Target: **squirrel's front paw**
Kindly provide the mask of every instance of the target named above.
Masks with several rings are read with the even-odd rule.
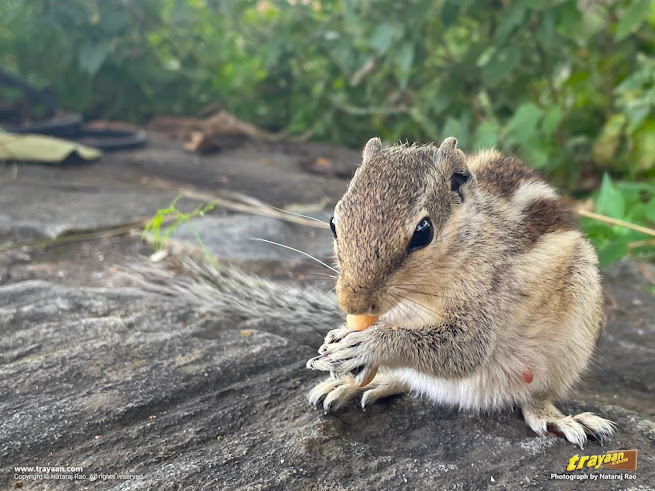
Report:
[[[327,371],[338,377],[352,374],[357,385],[364,382],[374,368],[372,357],[369,349],[370,335],[367,331],[350,331],[346,328],[332,330],[326,338],[325,343],[319,350],[320,355],[307,361],[307,369]]]
[[[318,350],[319,354],[322,354],[326,352],[329,346],[333,345],[341,341],[349,334],[353,332],[345,326],[340,328],[329,331],[325,337],[323,345]]]

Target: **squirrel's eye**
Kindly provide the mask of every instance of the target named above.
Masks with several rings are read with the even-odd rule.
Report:
[[[332,232],[335,240],[337,239],[336,227],[335,227],[333,219],[335,218],[331,216],[330,220],[329,225]]]
[[[434,233],[432,224],[429,217],[425,217],[420,221],[415,230],[408,247],[408,251],[410,252],[426,247],[432,241]]]

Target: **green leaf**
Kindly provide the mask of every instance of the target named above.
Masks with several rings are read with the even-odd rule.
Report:
[[[357,10],[356,6],[357,2],[354,0],[346,0],[342,2],[343,10],[343,15],[345,27],[349,30],[351,30],[356,33],[358,33],[363,25],[361,21],[357,16],[356,10]]]
[[[627,214],[625,218],[628,222],[636,224],[642,224],[646,222],[645,216],[647,211],[647,207],[645,203],[638,202],[630,204],[629,200],[625,198]]]
[[[599,136],[594,142],[592,146],[592,155],[596,162],[605,165],[612,165],[615,161],[615,155],[620,144],[626,122],[625,116],[621,114],[614,114],[606,122]]]
[[[504,79],[506,75],[512,71],[518,64],[520,57],[520,48],[518,44],[512,44],[512,45],[497,49],[486,64],[482,68],[483,81],[487,84],[492,86]]]
[[[600,243],[610,238],[613,234],[613,227],[610,226],[602,222],[585,217],[581,217],[580,222],[583,229],[586,234],[595,242]]]
[[[441,133],[442,139],[449,137],[453,137],[457,138],[459,146],[465,148],[467,147],[468,139],[468,129],[466,124],[463,118],[455,119],[449,116],[446,121],[443,129]]]
[[[651,3],[651,0],[638,0],[631,5],[620,15],[620,19],[615,32],[615,40],[619,41],[624,39],[639,28],[645,20],[648,9]]]
[[[437,114],[442,112],[448,107],[452,100],[448,98],[447,94],[445,94],[438,92],[434,98],[432,102],[432,110]]]
[[[406,42],[401,45],[396,57],[396,61],[400,74],[400,88],[405,89],[407,85],[414,58],[414,46],[411,42]]]
[[[655,195],[655,184],[651,182],[627,181],[615,181],[614,184],[618,189],[623,190],[632,190],[640,192],[648,193],[651,195]]]
[[[496,32],[496,39],[498,44],[502,44],[518,27],[523,26],[523,23],[526,12],[525,5],[526,2],[521,1],[517,2],[513,2],[502,17],[502,22]]]
[[[644,217],[649,221],[652,223],[655,223],[655,198],[652,198],[645,206]]]
[[[619,192],[613,184],[609,176],[606,172],[603,177],[602,184],[595,205],[595,212],[614,218],[623,219],[625,214],[625,204],[623,195]]]
[[[444,26],[448,27],[455,23],[457,19],[459,13],[460,7],[460,1],[456,0],[447,0],[444,4],[441,11],[441,19]]]
[[[630,92],[642,88],[651,82],[655,74],[655,60],[649,59],[649,62],[645,64],[640,69],[624,79],[624,80],[614,88],[615,92],[620,95],[625,95]]]
[[[95,43],[89,42],[80,46],[78,54],[79,67],[91,76],[95,75],[106,59],[113,47],[113,43],[112,40],[105,40]]]
[[[634,162],[636,162],[639,169],[644,170],[652,169],[655,165],[655,120],[649,119],[644,122],[639,129],[632,134],[633,147],[630,153],[630,159]]]
[[[541,10],[544,6],[545,5],[547,0],[530,0],[530,2],[525,2],[527,3],[527,7],[532,10]]]
[[[633,131],[641,125],[651,112],[651,104],[642,104],[640,105],[631,106],[626,107],[625,112],[628,118],[629,124],[628,131]]]
[[[496,146],[498,139],[498,126],[496,123],[487,120],[478,125],[473,135],[472,148],[473,151],[478,151],[484,149],[489,149]]]
[[[562,117],[562,110],[556,106],[551,109],[547,111],[541,124],[541,131],[545,136],[550,137],[557,129],[561,121]]]
[[[532,138],[520,144],[521,153],[524,157],[525,161],[533,168],[542,168],[547,166],[550,160],[551,155],[547,144],[542,138]]]
[[[608,265],[620,259],[626,255],[628,250],[628,241],[619,239],[611,239],[598,246],[598,253],[600,265],[603,267]]]
[[[558,30],[562,33],[568,35],[579,27],[579,24],[582,19],[582,14],[578,6],[577,0],[569,0],[560,4],[557,8]]]
[[[520,105],[507,125],[507,131],[508,135],[511,140],[520,144],[525,144],[528,140],[532,140],[537,135],[537,126],[543,115],[543,111],[533,103],[525,103]]]
[[[388,50],[391,45],[392,41],[392,36],[393,30],[390,24],[385,22],[377,26],[373,34],[369,40],[369,44],[374,48],[378,55],[384,55]]]
[[[420,106],[414,106],[410,109],[409,113],[412,119],[423,128],[424,131],[432,138],[436,139],[439,135],[439,131],[432,119],[423,112]]]
[[[550,48],[554,40],[555,36],[555,25],[556,15],[553,10],[548,10],[543,12],[540,24],[537,33],[537,38],[540,44],[542,44],[546,48]]]

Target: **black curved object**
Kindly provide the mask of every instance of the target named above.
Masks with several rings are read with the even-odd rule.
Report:
[[[74,139],[80,143],[106,151],[122,150],[136,148],[143,146],[147,141],[145,131],[136,131],[112,129],[105,129],[99,130],[82,128]]]
[[[65,138],[74,138],[82,130],[83,120],[79,114],[68,114],[64,113],[50,118],[36,121],[19,125],[9,125],[0,123],[0,125],[5,131],[13,133],[34,133]]]
[[[48,111],[48,115],[46,119],[20,125],[0,124],[3,130],[13,133],[34,133],[70,139],[106,151],[122,150],[136,148],[146,144],[146,135],[144,131],[136,131],[112,129],[89,129],[84,126],[82,116],[78,114],[61,113],[57,101],[50,95],[34,87],[0,68],[0,83],[22,89],[28,96],[44,105]]]
[[[32,86],[26,82],[20,79],[0,68],[0,82],[8,86],[16,87],[21,89],[34,99],[37,100],[49,109],[49,115],[52,116],[59,112],[59,107],[54,97]]]

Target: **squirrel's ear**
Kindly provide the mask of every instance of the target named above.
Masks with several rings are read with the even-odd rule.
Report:
[[[446,170],[446,174],[450,180],[450,186],[452,191],[458,194],[463,203],[469,191],[475,186],[476,180],[468,168],[465,155],[461,150],[457,148],[457,141],[454,137],[449,137],[442,142],[437,152],[437,163]]]
[[[363,152],[363,163],[366,163],[370,159],[377,154],[382,151],[382,143],[379,137],[375,137],[370,139],[365,146]]]

